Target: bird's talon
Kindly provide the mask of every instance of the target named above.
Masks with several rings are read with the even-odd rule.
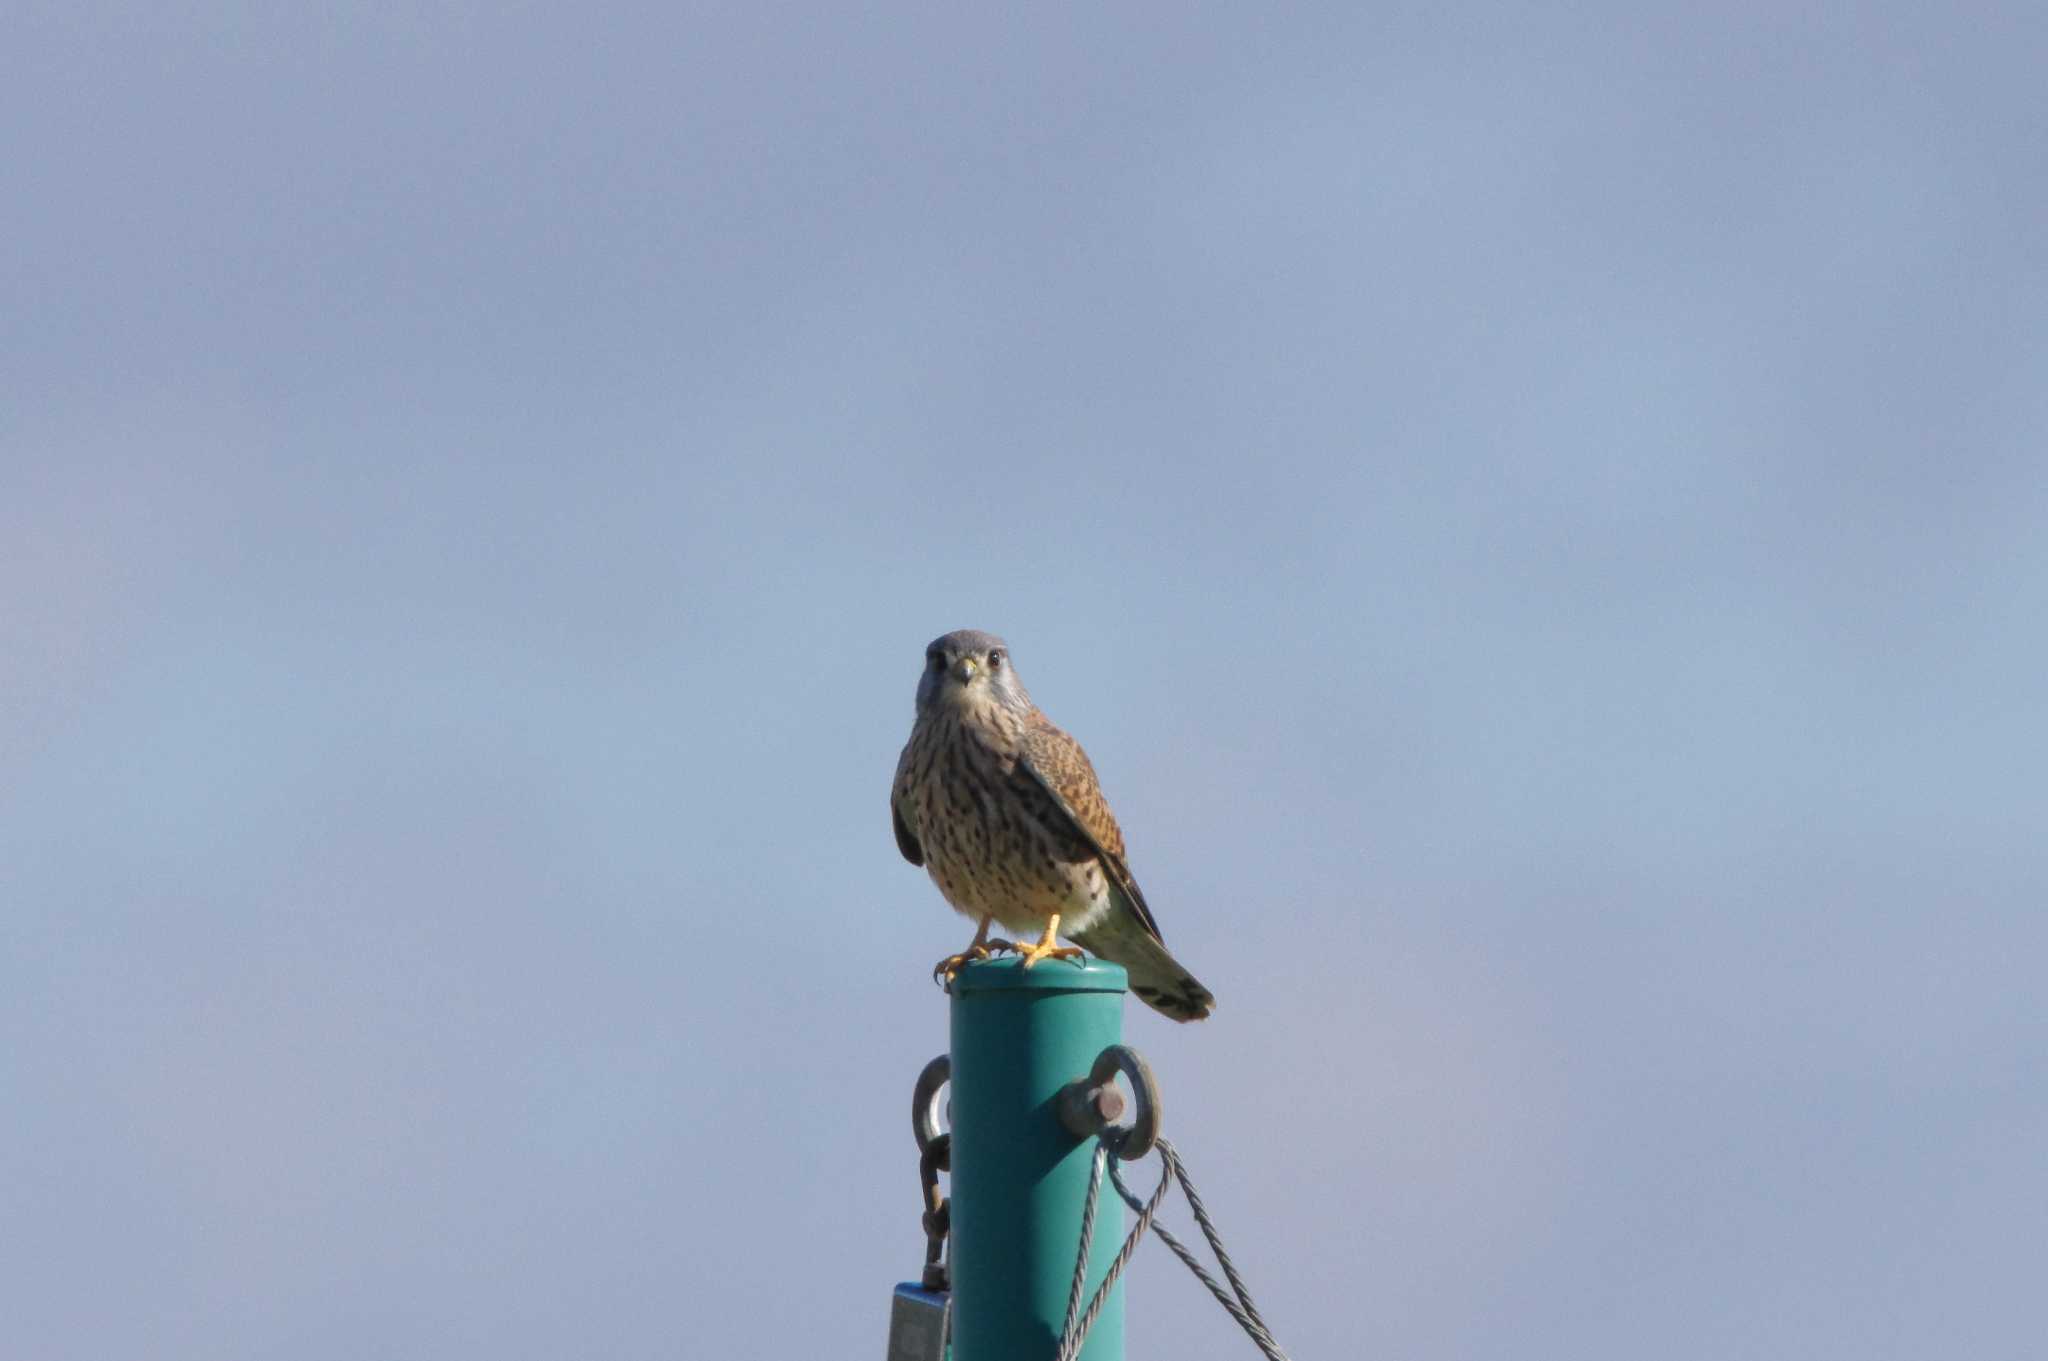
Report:
[[[951,982],[968,963],[989,960],[997,950],[1016,951],[1020,948],[1007,940],[994,939],[969,945],[967,951],[947,957],[934,966],[933,979],[949,991]]]
[[[973,960],[986,957],[986,951],[977,947],[969,951],[947,957],[938,962],[933,969],[934,980],[945,986],[949,985],[960,969]]]
[[[1019,951],[1022,962],[1022,967],[1028,970],[1044,959],[1071,959],[1077,961],[1085,961],[1086,955],[1085,951],[1077,947],[1069,946],[1051,946],[1035,945]]]

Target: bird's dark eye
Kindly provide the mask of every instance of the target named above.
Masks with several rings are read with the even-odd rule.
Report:
[[[1004,661],[1004,653],[1002,649],[992,649],[988,655],[988,663],[991,670],[999,670]]]
[[[943,669],[944,663],[943,655],[937,652],[933,652],[928,655],[928,662],[933,670]]]

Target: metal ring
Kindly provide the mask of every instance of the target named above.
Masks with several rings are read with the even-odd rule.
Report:
[[[1121,1139],[1114,1147],[1117,1156],[1126,1160],[1140,1159],[1151,1150],[1160,1133],[1161,1107],[1159,1087],[1147,1061],[1129,1046],[1119,1044],[1106,1047],[1094,1062],[1089,1078],[1091,1084],[1099,1086],[1112,1082],[1119,1071],[1129,1079],[1136,1103],[1131,1125],[1121,1133]]]
[[[940,1094],[950,1081],[950,1055],[941,1054],[927,1063],[917,1078],[914,1090],[912,1115],[913,1131],[920,1154],[926,1152],[943,1133],[939,1123]]]

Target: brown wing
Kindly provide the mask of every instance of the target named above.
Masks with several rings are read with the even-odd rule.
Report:
[[[911,759],[911,745],[907,743],[899,760],[896,776],[892,784],[891,807],[894,834],[900,851],[906,860],[914,866],[922,866],[925,862],[921,845],[903,816],[902,807],[907,788]]]
[[[1079,743],[1040,714],[1034,714],[1020,741],[1018,768],[1049,796],[1056,810],[1101,860],[1114,886],[1121,890],[1146,930],[1163,944],[1157,924],[1124,859],[1125,848],[1121,832],[1103,796],[1091,763]]]

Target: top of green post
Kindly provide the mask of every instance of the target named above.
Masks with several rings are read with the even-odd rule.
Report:
[[[1089,992],[1124,993],[1127,989],[1127,973],[1121,965],[1092,958],[1083,961],[1046,958],[1027,970],[1016,956],[967,963],[954,979],[952,989],[958,995],[1004,992],[1060,993]]]

